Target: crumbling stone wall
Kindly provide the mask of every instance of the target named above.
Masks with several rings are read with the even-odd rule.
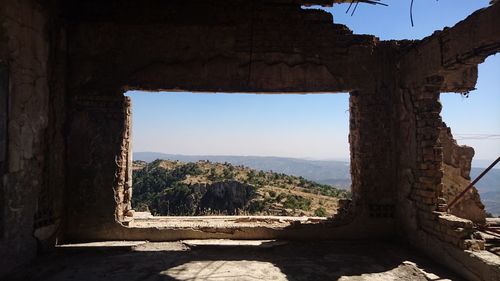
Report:
[[[420,230],[425,231],[434,235],[445,241],[465,249],[472,247],[479,249],[481,248],[481,244],[471,245],[474,243],[480,243],[480,241],[471,240],[473,232],[472,223],[439,213],[437,211],[445,211],[442,200],[443,186],[443,145],[439,139],[443,122],[440,115],[441,107],[439,100],[439,93],[434,80],[429,82],[425,87],[423,92],[416,92],[414,98],[416,121],[417,126],[416,130],[417,142],[416,149],[417,168],[415,171],[415,182],[412,190],[411,197],[417,209],[417,218]]]
[[[398,150],[398,174],[400,190],[397,216],[406,233],[412,233],[417,236],[422,231],[438,237],[443,240],[458,247],[466,248],[470,247],[470,241],[464,241],[472,235],[472,223],[463,224],[464,220],[456,220],[445,221],[450,217],[440,213],[445,207],[441,201],[443,172],[443,147],[439,140],[442,124],[442,120],[440,115],[441,107],[439,100],[439,91],[442,79],[429,79],[422,82],[421,88],[406,89],[402,88],[400,99],[398,103],[400,107],[398,127],[397,131],[399,136],[398,142],[400,146]]]
[[[452,137],[446,133],[446,128],[440,116],[441,106],[439,102],[440,92],[466,92],[473,89],[477,79],[477,65],[490,55],[500,51],[500,36],[493,26],[499,26],[500,5],[495,4],[489,8],[478,11],[452,28],[439,32],[408,47],[404,52],[399,66],[401,70],[400,82],[402,94],[398,130],[398,137],[403,145],[405,140],[410,140],[400,151],[398,170],[399,182],[403,192],[399,193],[399,205],[398,216],[400,225],[404,227],[406,236],[410,242],[460,273],[472,280],[496,280],[500,274],[498,270],[485,271],[472,262],[465,262],[466,257],[455,249],[478,250],[484,249],[484,240],[475,232],[472,221],[446,213],[449,191],[446,187],[446,173],[449,163],[458,167],[460,177],[469,178],[471,152],[466,149],[458,149]],[[465,214],[453,209],[452,213],[463,215],[478,222],[481,220],[481,206],[473,194],[471,200],[476,211]]]
[[[467,146],[459,146],[453,138],[450,128],[443,123],[440,133],[439,140],[443,148],[443,186],[441,195],[448,204],[452,202],[471,182],[470,174],[472,158],[474,154],[474,149]],[[459,217],[468,219],[476,223],[485,223],[486,214],[477,189],[473,186],[472,189],[464,195],[456,205],[451,208],[450,213]]]

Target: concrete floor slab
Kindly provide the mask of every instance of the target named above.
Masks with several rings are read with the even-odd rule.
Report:
[[[37,259],[33,264],[10,276],[11,281],[28,280],[55,281],[123,280],[340,280],[344,281],[363,280],[461,280],[446,270],[402,245],[387,242],[373,241],[298,242],[279,243],[272,247],[260,247],[261,243],[246,244],[242,246],[222,240],[221,245],[231,244],[233,247],[217,247],[217,239],[209,243],[210,247],[189,247],[188,243],[174,242],[150,243],[140,243],[131,246],[129,242],[107,242],[60,247],[53,253]],[[120,243],[127,247],[118,247]],[[106,247],[107,243],[113,247]]]
[[[148,213],[144,212],[136,212],[134,215],[133,220],[127,222],[127,225],[131,227],[140,227],[145,228],[149,227],[166,228],[175,228],[179,229],[186,228],[201,228],[205,227],[214,228],[231,228],[252,227],[283,228],[288,227],[293,224],[313,224],[327,221],[327,217],[299,217],[277,216],[152,216]]]

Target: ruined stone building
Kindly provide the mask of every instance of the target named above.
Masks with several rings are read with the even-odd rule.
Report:
[[[422,40],[383,41],[374,36],[354,34],[347,26],[334,23],[331,14],[315,9],[303,9],[302,5],[329,5],[347,0],[77,0],[0,0],[0,233],[0,277],[10,273],[52,250],[57,244],[120,240],[168,241],[203,238],[308,240],[401,240],[446,268],[469,280],[500,280],[499,256],[485,250],[485,240],[477,231],[485,222],[484,208],[475,189],[447,213],[447,203],[461,191],[445,180],[447,173],[462,184],[468,184],[473,149],[458,145],[441,118],[439,97],[442,92],[464,93],[474,89],[477,78],[477,65],[500,50],[500,2],[472,14],[454,26],[435,33]],[[228,229],[133,227],[129,225],[131,206],[130,100],[122,94],[128,90],[173,90],[215,92],[298,93],[350,92],[350,143],[353,199],[348,209],[326,222],[314,224],[295,223],[283,228],[244,227]]]

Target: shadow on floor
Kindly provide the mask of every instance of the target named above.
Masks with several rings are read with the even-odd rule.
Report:
[[[163,280],[344,280],[460,280],[450,273],[404,246],[392,243],[376,241],[337,241],[333,242],[293,242],[273,247],[240,247],[203,246],[190,248],[179,242],[161,243],[146,243],[133,249],[116,247],[105,247],[101,246],[87,247],[59,248],[56,252],[39,258],[31,265],[12,275],[6,280],[48,280],[52,281],[67,280],[79,281],[102,280]],[[423,269],[427,274],[418,269]]]

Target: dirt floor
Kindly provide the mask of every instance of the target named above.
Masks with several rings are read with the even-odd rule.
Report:
[[[10,276],[7,280],[49,280],[53,281],[128,280],[258,280],[413,280],[461,280],[454,275],[402,245],[383,242],[362,241],[326,242],[246,241],[219,240],[193,240],[187,241],[158,243],[138,242],[110,242],[64,245],[57,248],[55,252],[41,257],[21,271]]]

